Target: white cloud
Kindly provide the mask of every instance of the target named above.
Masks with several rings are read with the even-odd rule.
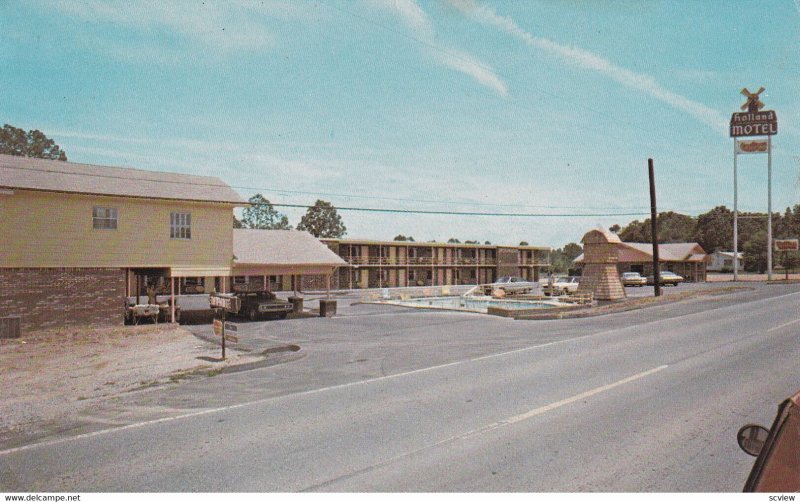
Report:
[[[492,8],[477,3],[473,0],[447,0],[456,8],[478,22],[496,27],[517,38],[532,47],[546,51],[559,57],[567,63],[600,73],[627,87],[638,90],[689,114],[697,120],[723,133],[727,131],[727,118],[718,111],[698,102],[664,88],[652,76],[635,72],[619,66],[602,56],[581,48],[566,46],[545,38],[535,36],[521,28],[513,19],[499,15]]]
[[[47,4],[47,8],[55,8],[63,14],[90,23],[128,27],[150,37],[160,32],[179,37],[218,50],[235,50],[256,48],[271,46],[274,42],[274,36],[256,16],[257,12],[243,4],[208,2],[200,4],[192,4],[181,2],[153,2],[145,0],[131,0],[124,2],[109,2],[101,0],[84,0],[79,2],[64,0]],[[287,9],[259,11],[266,15],[287,15]]]
[[[368,0],[367,4],[390,11],[426,45],[429,56],[448,68],[461,72],[469,76],[482,85],[492,89],[502,96],[507,96],[507,86],[492,68],[469,53],[451,48],[441,50],[436,43],[436,33],[430,19],[417,3],[416,0]]]

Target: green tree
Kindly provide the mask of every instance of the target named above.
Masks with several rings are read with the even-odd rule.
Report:
[[[297,226],[297,230],[303,230],[307,231],[318,238],[342,238],[346,233],[346,228],[334,206],[330,203],[322,200],[317,200],[313,206],[309,208]]]
[[[275,210],[270,201],[260,194],[256,194],[249,199],[250,206],[244,209],[243,214],[242,223],[245,228],[258,229],[268,229],[291,230],[291,226],[288,222],[288,218],[284,215]]]
[[[24,130],[5,124],[0,131],[0,154],[6,154],[20,156],[66,161],[67,157],[64,151],[42,132],[37,130],[31,130],[26,133]]]
[[[519,246],[529,246],[529,243],[526,241],[521,241],[519,244]]]
[[[658,232],[658,243],[690,242],[693,238],[695,227],[695,220],[693,217],[669,211],[658,214],[657,220]],[[619,232],[620,238],[626,242],[652,242],[652,236],[650,219],[646,219],[642,222],[635,220],[628,225]]]
[[[717,206],[711,210],[698,216],[693,237],[695,241],[699,243],[708,254],[718,250],[724,250],[731,251],[733,248],[733,213],[726,206]]]
[[[619,233],[621,229],[620,225],[616,224],[614,224],[608,229],[612,232],[615,233]]]
[[[582,245],[575,243],[567,243],[561,251],[564,256],[571,262],[581,254],[583,253]]]
[[[475,240],[467,240],[463,243],[468,244],[479,244],[479,241]]]
[[[235,214],[233,216],[233,228],[235,229],[239,229],[244,228],[244,227],[241,221],[237,218]]]
[[[401,234],[396,236],[395,236],[393,240],[396,241],[403,241],[414,242],[414,238],[411,236],[406,236]]]
[[[766,230],[759,230],[752,235],[743,245],[744,263],[744,267],[746,271],[764,273],[767,268],[767,252],[766,248],[767,242],[767,235]]]
[[[448,239],[447,243],[460,243],[462,242],[458,239],[452,237]]]

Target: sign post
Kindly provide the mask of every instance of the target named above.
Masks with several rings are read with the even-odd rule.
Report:
[[[771,150],[771,136],[778,133],[777,114],[771,110],[762,110],[764,104],[760,101],[759,96],[765,89],[761,86],[757,92],[752,93],[746,88],[741,89],[741,94],[747,97],[747,102],[740,107],[746,112],[732,114],[730,124],[730,135],[734,140],[734,219],[733,238],[734,260],[734,281],[738,280],[738,201],[737,156],[741,154],[748,154],[767,153],[768,167],[768,213],[767,232],[768,236],[767,255],[768,281],[772,279],[772,209]],[[738,137],[767,136],[766,146],[763,141],[739,141]]]
[[[228,294],[212,293],[209,297],[209,302],[211,307],[215,307],[216,312],[221,310],[221,323],[219,319],[214,319],[214,330],[215,334],[219,333],[222,339],[221,343],[222,351],[222,359],[225,360],[226,354],[226,336],[225,332],[226,326],[233,326],[225,321],[227,312],[238,313],[241,307],[241,300],[234,295]],[[238,342],[238,338],[233,336],[231,341]]]
[[[796,239],[775,239],[774,246],[775,251],[783,252],[783,264],[785,271],[785,280],[789,280],[789,266],[788,253],[791,251],[796,251],[800,250],[800,240]]]

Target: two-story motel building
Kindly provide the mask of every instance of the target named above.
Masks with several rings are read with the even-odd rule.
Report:
[[[141,277],[161,277],[174,289],[176,278],[189,277],[222,278],[223,282],[230,276],[234,254],[232,227],[233,207],[247,205],[232,188],[217,178],[82,164],[5,155],[0,155],[0,315],[22,315],[23,329],[55,327],[72,324],[119,324],[123,323],[124,297],[137,295]]]
[[[531,281],[539,281],[541,268],[549,266],[546,255],[550,248],[535,246],[502,246],[487,244],[477,244],[341,239],[321,239],[346,262],[347,266],[340,267],[336,279],[338,287],[344,289],[476,284],[490,283],[503,276],[518,276]]]

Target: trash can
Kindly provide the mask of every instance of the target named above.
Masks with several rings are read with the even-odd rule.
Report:
[[[0,317],[0,339],[20,338],[21,334],[21,316],[8,316],[6,317]]]
[[[319,299],[319,313],[320,317],[333,317],[336,313],[337,304],[336,300],[328,299]]]
[[[291,303],[293,307],[292,312],[295,313],[302,313],[303,311],[303,299],[304,298],[300,297],[293,296],[288,298],[289,302]]]

